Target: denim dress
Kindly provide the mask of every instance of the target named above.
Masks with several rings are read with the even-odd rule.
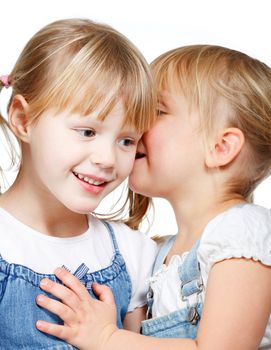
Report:
[[[39,288],[41,280],[46,277],[56,282],[61,282],[53,275],[43,274],[37,273],[30,269],[24,266],[16,264],[10,264],[3,259],[0,254],[0,350],[13,350],[17,349],[28,350],[38,350],[42,349],[53,350],[61,350],[74,349],[76,348],[59,339],[41,332],[36,329],[35,324],[38,319],[59,324],[64,324],[57,316],[46,310],[36,305],[35,300],[38,294],[48,294]],[[126,315],[131,296],[132,286],[130,278],[126,268],[125,261],[120,253],[112,226],[108,223],[103,221],[111,238],[114,252],[111,265],[98,271],[92,272],[88,272],[88,268],[84,264],[80,265],[75,274],[88,290],[91,296],[95,297],[91,287],[92,282],[108,285],[113,292],[117,308],[117,323],[119,328],[122,328],[122,321]]]
[[[180,280],[180,286],[179,295],[185,303],[186,307],[175,311],[161,317],[151,318],[151,311],[153,300],[153,293],[151,289],[148,294],[148,319],[142,323],[141,333],[148,336],[152,336],[162,338],[185,338],[196,339],[198,328],[202,312],[202,301],[199,295],[202,291],[203,287],[199,264],[197,258],[197,251],[199,244],[198,240],[186,257],[183,264],[179,266],[178,272]],[[165,242],[158,253],[154,267],[153,274],[161,267],[165,258],[174,242],[176,237],[172,236]],[[192,298],[194,302],[190,302]]]

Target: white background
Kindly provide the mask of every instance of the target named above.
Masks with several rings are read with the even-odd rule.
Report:
[[[263,61],[271,66],[271,22],[270,18],[271,0],[172,0],[78,0],[74,1],[68,0],[2,0],[0,9],[1,13],[0,26],[1,49],[0,56],[0,75],[9,73],[16,59],[26,42],[35,32],[48,23],[58,19],[76,17],[82,17],[110,24],[131,39],[143,53],[149,62],[165,51],[182,45],[204,43],[216,44],[240,50]],[[173,214],[170,207],[164,200],[155,199],[155,220],[149,234],[166,234],[175,233],[176,226]],[[255,202],[271,208],[271,179],[267,179],[257,190],[255,196]],[[106,211],[117,196],[116,194],[108,198],[100,208]],[[3,100],[1,108],[3,111]],[[143,228],[147,227],[144,223]]]

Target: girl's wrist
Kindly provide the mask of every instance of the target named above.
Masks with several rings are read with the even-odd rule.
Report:
[[[108,324],[103,330],[100,334],[100,338],[99,336],[100,341],[99,342],[95,348],[89,347],[80,350],[113,350],[119,348],[117,347],[119,336],[120,331],[118,328],[115,324]]]

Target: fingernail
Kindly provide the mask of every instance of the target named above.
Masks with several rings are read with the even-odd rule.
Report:
[[[42,287],[44,287],[48,286],[48,284],[49,280],[45,278],[46,279],[42,279],[40,282],[40,286]]]
[[[55,275],[59,275],[62,271],[63,270],[59,267],[57,268],[56,268],[55,272],[54,270]]]
[[[40,304],[44,302],[45,300],[44,296],[43,295],[39,295],[36,297],[36,301]]]
[[[36,322],[36,327],[39,329],[43,329],[44,327],[44,323],[43,322],[39,320],[39,321]]]

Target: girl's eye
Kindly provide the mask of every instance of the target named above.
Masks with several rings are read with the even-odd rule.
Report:
[[[120,145],[127,147],[135,145],[135,140],[127,138],[123,139],[122,139],[119,141]]]
[[[87,138],[95,136],[95,134],[96,134],[94,130],[90,129],[77,129],[76,131],[81,135],[79,136],[87,137]]]
[[[160,109],[158,109],[156,110],[157,114],[158,117],[164,115],[165,113],[166,112]]]

